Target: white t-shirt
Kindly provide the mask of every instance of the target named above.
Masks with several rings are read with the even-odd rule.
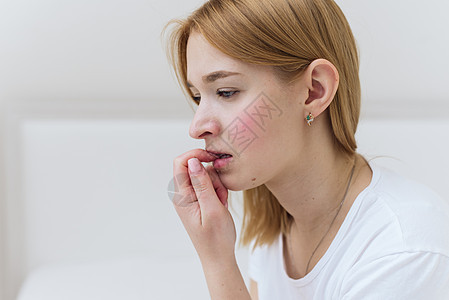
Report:
[[[393,172],[370,163],[373,175],[370,185],[357,197],[333,241],[325,254],[313,269],[303,278],[296,280],[287,275],[284,264],[282,234],[272,245],[259,247],[249,256],[249,277],[258,283],[259,300],[273,300],[308,299],[325,300],[329,299],[360,300],[432,300],[449,299],[449,204],[425,186],[404,178]]]

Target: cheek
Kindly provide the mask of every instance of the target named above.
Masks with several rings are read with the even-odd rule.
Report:
[[[220,136],[221,142],[225,143],[235,157],[240,159],[236,161],[244,168],[240,168],[235,177],[222,176],[225,185],[232,190],[239,190],[251,188],[262,184],[266,179],[270,177],[271,170],[275,170],[276,164],[272,158],[281,155],[283,139],[282,135],[283,117],[283,111],[269,98],[262,92],[256,99],[238,112],[235,118],[230,120]]]
[[[254,133],[258,139],[268,141],[267,139],[274,138],[276,139],[276,135],[281,131],[279,127],[282,123],[283,111],[275,101],[274,101],[264,93],[260,93],[244,110],[240,115],[240,117],[243,121]]]
[[[233,176],[226,176],[227,172],[220,175],[224,185],[229,189],[235,191],[239,191],[255,187],[264,183],[276,166],[275,160],[269,158],[279,155],[278,151],[280,151],[274,128],[277,124],[272,123],[262,130],[257,122],[251,117],[244,113],[240,113],[230,124],[223,133],[221,137],[231,149],[234,155],[238,157],[237,163],[237,167]]]
[[[258,139],[260,134],[258,131],[257,125],[251,117],[241,112],[237,117],[230,122],[223,131],[220,138],[226,144],[230,151],[233,155],[239,157]]]
[[[238,113],[236,118],[234,118],[224,130],[221,136],[222,140],[226,143],[234,155],[240,156],[242,154],[251,146],[251,148],[263,140],[267,140],[268,136],[280,131],[275,127],[279,126],[283,112],[279,106],[269,97],[264,93],[260,93],[259,95]]]
[[[262,133],[264,133],[280,120],[283,114],[283,111],[275,101],[265,93],[261,93],[244,109],[244,113],[242,117],[247,122],[256,130]]]

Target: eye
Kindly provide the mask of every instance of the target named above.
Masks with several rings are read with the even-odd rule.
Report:
[[[230,98],[237,93],[239,92],[235,90],[217,90],[216,94],[221,97],[228,98]]]
[[[201,99],[201,96],[196,96],[196,95],[192,97],[193,101],[197,104],[199,104]]]

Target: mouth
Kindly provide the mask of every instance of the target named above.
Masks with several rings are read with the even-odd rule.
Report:
[[[215,159],[213,162],[213,167],[219,172],[224,170],[226,166],[228,166],[231,162],[233,160],[233,156],[231,154],[225,153],[215,152],[207,150],[206,150],[208,153],[215,157]]]
[[[218,159],[222,159],[232,157],[232,155],[226,153],[222,153],[214,152],[206,150],[208,153],[212,155]]]

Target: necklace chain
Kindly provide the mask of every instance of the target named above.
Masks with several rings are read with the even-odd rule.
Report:
[[[341,202],[340,203],[338,210],[329,226],[329,227],[315,248],[310,257],[307,264],[305,274],[309,273],[308,272],[309,266],[312,259],[315,253],[329,232],[339,213],[343,205],[347,195],[353,176],[356,164],[356,158],[354,161],[349,180],[343,197]],[[294,263],[293,253],[291,250],[291,235],[290,237],[290,241],[289,245],[290,255],[292,259],[292,263]]]

